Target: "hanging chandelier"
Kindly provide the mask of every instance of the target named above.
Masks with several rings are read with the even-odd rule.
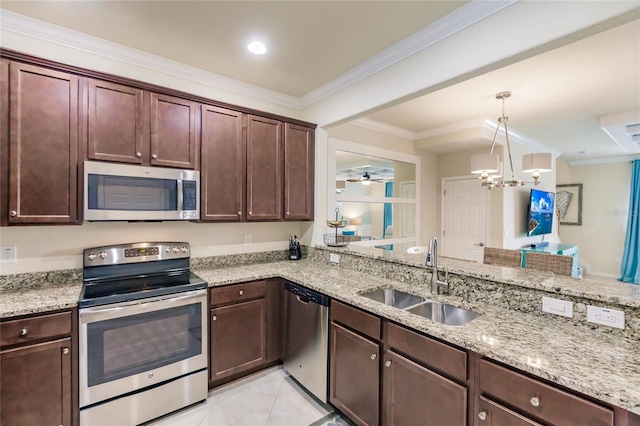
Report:
[[[522,157],[522,171],[526,173],[531,173],[533,181],[529,182],[515,179],[507,122],[509,117],[505,115],[505,100],[511,96],[511,91],[504,91],[496,94],[495,98],[502,101],[502,115],[498,118],[498,122],[489,153],[471,156],[471,173],[475,174],[479,174],[483,185],[490,189],[494,187],[508,187],[521,186],[527,184],[539,185],[540,172],[547,172],[552,170],[552,162],[553,158],[551,153],[537,153],[527,154]],[[499,154],[493,152],[496,144],[497,134],[503,125],[506,142],[510,171],[510,180],[501,179],[503,166],[500,161]]]

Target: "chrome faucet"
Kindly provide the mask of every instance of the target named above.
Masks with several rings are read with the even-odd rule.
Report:
[[[448,287],[449,285],[446,281],[448,274],[445,270],[445,281],[440,281],[438,278],[438,247],[437,238],[434,236],[430,239],[426,259],[426,266],[431,267],[432,271],[431,280],[431,294],[438,294],[439,287]]]

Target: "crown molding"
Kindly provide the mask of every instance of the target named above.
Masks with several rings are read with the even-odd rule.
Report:
[[[0,12],[0,26],[3,32],[9,32],[89,53],[195,82],[205,85],[270,102],[296,109],[301,109],[299,98],[250,84],[156,55],[76,31],[5,10]]]
[[[619,162],[623,162],[636,160],[640,160],[640,155],[628,155],[622,156],[606,157],[581,160],[570,161],[566,162],[571,166],[576,166],[589,165],[610,163]]]
[[[320,86],[301,97],[302,106],[305,108],[370,76],[429,47],[442,40],[516,3],[519,0],[501,0],[497,1],[471,1],[406,38],[368,59],[334,79]]]
[[[366,118],[360,118],[350,122],[349,124],[357,125],[361,127],[366,128],[386,134],[406,139],[412,141],[416,141],[416,133],[394,126],[390,125],[377,121]]]
[[[300,97],[296,97],[237,80],[119,44],[5,10],[0,12],[0,26],[2,30],[100,56],[181,78],[209,86],[300,110],[312,105],[462,30],[500,11],[516,2],[518,0],[500,0],[496,1],[471,1],[413,34],[356,66],[343,74]]]

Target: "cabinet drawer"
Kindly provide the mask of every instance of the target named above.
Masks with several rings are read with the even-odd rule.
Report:
[[[480,387],[483,393],[488,394],[516,408],[526,412],[546,422],[554,424],[595,425],[613,425],[613,411],[584,399],[493,363],[482,359],[480,367]]]
[[[429,367],[459,380],[466,381],[467,377],[467,355],[465,351],[450,346],[419,334],[394,324],[388,323],[388,342],[390,347],[411,357]]]
[[[266,281],[256,281],[254,282],[250,282],[226,286],[212,289],[210,295],[210,302],[212,307],[249,300],[266,296]]]
[[[42,315],[33,317],[4,321],[0,325],[0,346],[6,346],[29,342],[71,334],[72,322],[72,318],[71,311]]]
[[[364,312],[344,304],[337,301],[333,301],[331,307],[331,320],[347,326],[367,336],[376,340],[380,340],[381,336],[381,322],[379,318],[373,315]]]

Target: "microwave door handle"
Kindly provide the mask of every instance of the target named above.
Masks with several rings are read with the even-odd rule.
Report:
[[[177,194],[178,202],[177,211],[181,212],[183,209],[183,180],[179,179],[178,181],[177,179]]]

